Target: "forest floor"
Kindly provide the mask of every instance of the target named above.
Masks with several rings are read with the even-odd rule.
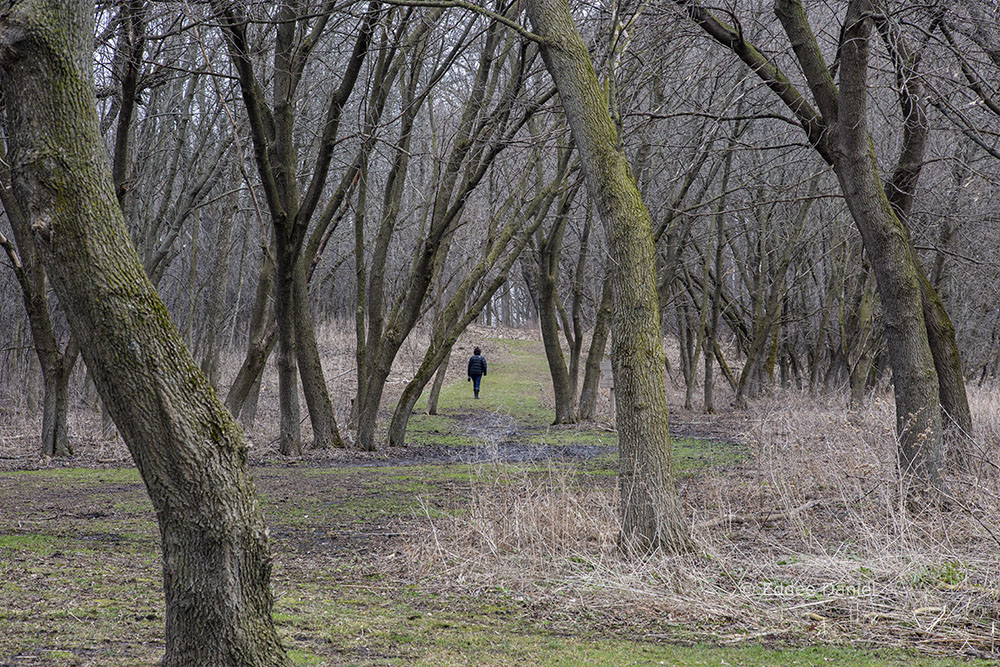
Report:
[[[734,414],[711,419],[677,410],[672,426],[679,487],[696,520],[697,554],[628,560],[614,548],[616,439],[610,423],[550,428],[544,357],[537,341],[493,340],[482,400],[474,401],[461,369],[454,370],[441,398],[439,415],[414,414],[406,447],[369,454],[344,449],[285,460],[264,444],[254,449],[254,475],[272,537],[276,621],[294,664],[442,664],[941,665],[962,662],[997,664],[989,618],[996,619],[995,556],[929,554],[926,558],[866,560],[864,541],[839,534],[843,509],[820,497],[803,504],[775,474],[763,480],[746,417]],[[0,665],[150,665],[162,654],[163,617],[158,530],[141,478],[106,447],[79,447],[77,458],[63,463],[6,455],[0,475]],[[787,503],[740,507],[732,488],[757,501],[769,484],[792,494]]]

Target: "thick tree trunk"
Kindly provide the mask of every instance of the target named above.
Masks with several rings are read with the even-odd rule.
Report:
[[[73,454],[68,432],[69,382],[78,354],[72,341],[64,353],[60,354],[54,359],[47,359],[43,367],[43,381],[44,387],[42,433],[42,451],[44,455],[55,457],[65,457]]]
[[[616,268],[613,279],[613,323],[612,360],[616,391],[620,457],[619,486],[621,494],[621,538],[624,548],[644,552],[654,550],[681,551],[691,548],[691,539],[674,483],[663,373],[664,357],[658,302],[652,227],[608,110],[608,101],[598,82],[588,52],[575,26],[566,0],[529,0],[526,5],[533,26],[543,39],[542,56],[556,84],[581,160],[590,194],[597,206],[609,240],[611,259]]]
[[[866,121],[868,38],[870,31],[869,2],[852,2],[846,19],[841,70],[841,98],[835,168],[847,204],[860,231],[874,270],[882,311],[893,375],[900,463],[905,479],[912,481],[918,495],[928,491],[935,495],[944,489],[940,471],[942,460],[942,432],[938,378],[928,339],[921,292],[920,268],[914,264],[908,232],[891,207],[879,176]]]
[[[91,2],[9,2],[0,20],[0,69],[7,114],[15,195],[31,222],[37,245],[75,337],[88,342],[81,350],[102,398],[111,410],[147,487],[159,524],[162,540],[166,627],[164,666],[283,666],[289,664],[272,622],[271,561],[267,533],[246,464],[247,446],[241,431],[217,398],[182,341],[132,248],[115,194],[103,142],[99,136],[92,81],[93,6]]]
[[[295,332],[294,271],[295,258],[286,242],[279,239],[284,235],[280,229],[275,233],[279,240],[275,244],[276,265],[275,280],[275,314],[277,325],[277,362],[280,418],[279,439],[279,452],[286,456],[299,456],[302,452],[298,390],[298,374]]]
[[[896,404],[897,431],[899,435],[901,465],[905,474],[935,490],[943,488],[940,474],[942,437],[937,376],[924,322],[920,291],[920,280],[909,256],[906,230],[895,216],[884,196],[877,197],[882,188],[875,189],[874,156],[854,154],[853,159],[862,165],[858,168],[842,168],[838,174],[850,209],[871,256],[882,306],[882,318],[887,336],[892,342],[889,347]]]
[[[364,394],[357,399],[357,441],[359,448],[365,451],[376,451],[375,429],[382,396],[387,378],[391,369],[386,365],[372,365],[366,375]]]
[[[945,428],[955,427],[970,436],[973,431],[972,419],[966,391],[962,359],[957,345],[954,326],[940,296],[928,279],[914,253],[914,262],[920,283],[922,307],[928,338],[938,377],[940,403],[944,413],[943,417]]]

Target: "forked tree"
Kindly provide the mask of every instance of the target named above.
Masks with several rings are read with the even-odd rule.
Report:
[[[874,270],[892,367],[900,461],[905,478],[913,482],[911,498],[936,498],[945,490],[942,479],[942,406],[966,432],[971,430],[971,421],[953,324],[918,260],[906,224],[923,164],[928,128],[918,68],[921,59],[892,24],[884,0],[851,0],[846,6],[835,64],[827,64],[801,0],[775,0],[774,9],[806,83],[812,102],[767,55],[747,40],[742,30],[727,24],[694,0],[675,0],[704,31],[739,57],[781,100],[802,127],[815,151],[832,167]],[[870,128],[872,32],[879,34],[896,70],[898,96],[904,124],[896,167],[886,183],[882,180]]]

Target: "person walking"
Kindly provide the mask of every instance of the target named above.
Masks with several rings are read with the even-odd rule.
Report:
[[[469,358],[468,367],[468,380],[473,382],[474,394],[475,399],[479,398],[480,385],[482,377],[487,374],[487,364],[486,360],[481,354],[481,348],[475,347],[473,356]]]

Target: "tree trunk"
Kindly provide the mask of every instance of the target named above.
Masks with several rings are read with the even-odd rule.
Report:
[[[248,428],[252,426],[254,415],[248,415],[246,407],[248,398],[252,396],[253,409],[254,413],[262,375],[267,361],[276,343],[276,330],[271,326],[273,322],[273,305],[272,294],[274,286],[274,267],[265,249],[263,253],[254,303],[250,321],[247,351],[243,362],[228,392],[225,403],[227,408],[240,419],[242,424]]]
[[[357,419],[357,441],[359,448],[365,451],[376,451],[375,429],[385,383],[390,371],[389,365],[381,364],[372,364],[366,374],[364,394],[356,399]]]
[[[299,372],[314,435],[313,448],[320,449],[343,446],[326,383],[314,330],[304,261],[300,260],[295,268],[294,297],[296,349]]]
[[[226,303],[227,285],[231,260],[231,244],[238,204],[238,198],[234,192],[225,198],[225,210],[221,211],[221,216],[209,281],[209,290],[206,308],[201,362],[201,366],[213,387],[218,388],[220,358],[222,347],[222,333],[224,314],[223,303]],[[233,166],[233,183],[239,171]]]
[[[870,25],[869,2],[852,2],[846,18],[841,71],[841,99],[835,169],[849,208],[862,236],[874,270],[882,311],[892,369],[901,467],[905,478],[914,482],[913,491],[919,495],[927,491],[934,495],[944,489],[940,473],[942,458],[942,433],[938,377],[929,343],[922,303],[920,269],[914,262],[908,232],[894,211],[883,189],[867,127],[866,113],[868,56]]]
[[[25,392],[26,409],[31,413],[36,413],[40,406],[41,392],[40,382],[41,376],[41,370],[37,354],[33,353],[29,353],[26,360],[24,393]]]
[[[275,314],[277,325],[278,350],[277,359],[280,420],[279,451],[283,456],[299,456],[302,452],[300,421],[300,409],[298,395],[298,376],[295,331],[294,276],[295,258],[283,237],[282,229],[278,229],[275,235],[278,240],[275,245],[276,264],[275,279]]]
[[[68,432],[68,411],[69,403],[68,396],[69,382],[78,353],[72,340],[64,353],[60,354],[54,359],[47,359],[43,367],[44,396],[43,400],[42,451],[44,455],[54,457],[65,457],[73,454]]]
[[[714,356],[711,351],[718,348],[720,315],[722,306],[724,267],[724,250],[726,242],[726,204],[736,144],[742,130],[736,128],[730,138],[725,157],[719,197],[713,216],[715,231],[714,278],[705,342],[704,375],[704,411],[708,414],[714,413]],[[708,286],[707,281],[703,288],[707,292]],[[741,98],[741,110],[743,103]]]
[[[437,370],[427,402],[427,414],[432,415],[437,415],[438,404],[441,391],[446,379],[448,366],[449,366],[452,350],[450,347],[447,353]]]
[[[624,548],[644,552],[655,550],[683,551],[693,546],[674,482],[663,373],[664,357],[658,302],[652,226],[608,110],[608,101],[597,79],[588,52],[575,26],[566,0],[529,0],[526,5],[532,24],[543,39],[542,55],[559,92],[581,160],[590,194],[604,223],[614,266],[612,360],[616,392],[620,458],[619,485],[621,496],[621,540]]]
[[[14,234],[18,249],[16,253],[7,239],[0,235],[3,246],[8,255],[22,291],[22,298],[30,327],[34,352],[31,358],[37,363],[29,365],[30,383],[26,388],[29,406],[33,400],[37,401],[37,378],[40,373],[43,380],[41,447],[43,456],[64,457],[74,454],[68,436],[68,388],[69,376],[76,361],[77,349],[71,338],[65,351],[61,351],[54,331],[49,309],[47,278],[45,270],[32,238],[32,232],[24,213],[14,194],[6,147],[0,148],[0,198]]]
[[[545,353],[553,385],[555,404],[555,416],[552,424],[569,424],[576,422],[575,407],[575,391],[572,385],[561,345],[555,300],[557,299],[555,275],[547,274],[540,270],[537,276],[538,293],[537,300],[540,326]]]
[[[602,289],[601,300],[596,316],[594,328],[592,333],[590,346],[585,364],[585,369],[579,403],[579,418],[586,421],[593,420],[595,416],[600,382],[601,366],[605,353],[612,316],[612,293],[610,275],[604,281]]]
[[[434,374],[434,368],[427,364],[422,364],[413,378],[408,382],[401,395],[392,416],[388,430],[388,443],[390,447],[406,447],[405,436],[409,418],[423,390]],[[450,345],[448,353],[450,355]]]
[[[93,5],[85,2],[10,2],[0,20],[0,67],[7,110],[15,195],[32,222],[35,240],[75,337],[88,342],[81,350],[103,399],[112,412],[147,487],[160,526],[166,615],[165,666],[281,666],[289,665],[272,621],[271,560],[266,529],[246,463],[247,447],[243,434],[218,399],[181,340],[132,247],[113,188],[105,147],[99,135],[92,80]]]
[[[972,418],[966,391],[962,359],[957,345],[954,326],[939,295],[930,282],[917,259],[914,250],[913,257],[915,266],[920,283],[922,307],[928,338],[938,377],[939,395],[945,426],[959,429],[967,435],[971,435],[973,430]]]

